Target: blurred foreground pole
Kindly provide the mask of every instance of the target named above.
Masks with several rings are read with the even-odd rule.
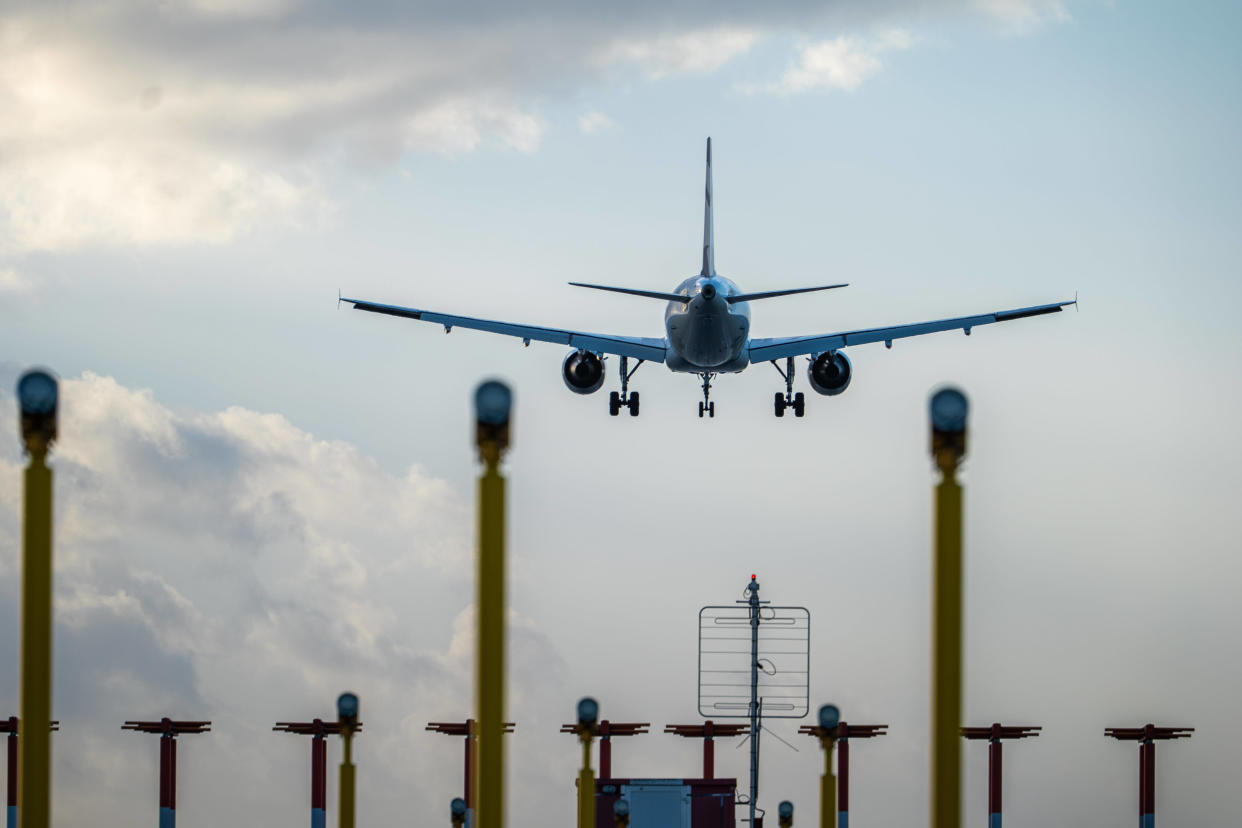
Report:
[[[359,700],[355,694],[348,692],[339,695],[337,703],[339,731],[343,739],[343,757],[339,772],[339,792],[340,808],[338,820],[338,828],[354,828],[355,822],[356,769],[352,761],[352,738],[358,726]]]
[[[13,716],[5,720],[0,720],[0,733],[7,733],[7,805],[6,824],[7,828],[18,828],[19,766],[19,736],[20,726],[18,717]],[[59,731],[59,721],[51,721],[50,731]]]
[[[585,697],[577,704],[577,730],[583,751],[582,765],[577,782],[578,792],[577,828],[593,828],[595,824],[595,776],[590,764],[592,739],[595,732],[599,709],[598,703],[592,697]]]
[[[502,382],[491,380],[481,384],[475,392],[476,444],[485,467],[479,482],[479,541],[477,587],[476,695],[478,728],[478,800],[476,804],[475,825],[479,828],[502,828],[504,800],[504,748],[502,736],[504,727],[505,667],[505,480],[499,472],[500,459],[508,446],[512,398],[511,390]]]
[[[935,543],[933,570],[933,622],[930,807],[932,828],[960,828],[961,762],[960,737],[962,699],[962,493],[955,475],[966,449],[967,398],[955,388],[944,388],[934,394],[930,400],[931,452],[943,478],[936,488]]]
[[[52,514],[53,508],[52,473],[46,464],[47,454],[56,437],[58,384],[48,372],[32,370],[22,374],[17,386],[22,441],[29,460],[24,479],[20,704],[20,721],[42,723],[51,721],[52,659]],[[46,828],[50,825],[51,743],[49,730],[40,725],[29,729],[19,743],[19,819],[24,828]]]
[[[837,828],[837,819],[836,780],[833,774],[833,750],[840,718],[840,711],[834,704],[820,706],[818,713],[818,727],[812,731],[820,740],[824,751],[825,769],[821,779],[820,802],[821,800],[820,823],[821,828]]]

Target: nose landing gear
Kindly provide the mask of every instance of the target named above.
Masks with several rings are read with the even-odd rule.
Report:
[[[774,413],[776,417],[783,417],[787,408],[792,408],[795,417],[802,418],[805,413],[805,395],[801,392],[793,393],[793,385],[795,373],[794,358],[790,357],[786,359],[786,366],[783,371],[776,361],[772,359],[771,364],[782,376],[785,381],[786,389],[784,393],[776,392],[774,399]]]
[[[703,402],[699,403],[698,412],[700,418],[704,417],[705,413],[709,417],[714,418],[714,403],[710,401],[710,396],[711,380],[715,374],[708,372],[703,372],[701,375],[703,381],[702,386],[704,398]]]
[[[645,360],[640,359],[632,370],[628,369],[628,360],[627,356],[620,356],[620,365],[621,389],[620,393],[615,391],[610,393],[609,402],[609,410],[610,416],[618,416],[622,407],[628,408],[631,417],[638,417],[640,409],[640,396],[638,392],[628,393],[629,380]]]

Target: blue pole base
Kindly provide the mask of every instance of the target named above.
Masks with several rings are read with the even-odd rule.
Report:
[[[1144,814],[1140,816],[1140,828],[1155,828],[1155,815],[1154,814]]]
[[[1002,824],[1002,813],[991,813],[989,816],[989,828],[1001,828]]]
[[[159,812],[159,828],[175,828],[175,810],[167,807],[160,807]]]
[[[838,811],[838,828],[848,828],[849,820],[848,811]]]
[[[7,828],[17,828],[18,823],[17,819],[18,815],[18,810],[16,805],[9,805],[7,808]]]
[[[326,812],[324,809],[312,808],[311,813],[311,828],[326,828]]]

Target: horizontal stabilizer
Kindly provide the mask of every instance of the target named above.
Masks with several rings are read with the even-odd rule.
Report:
[[[675,301],[685,304],[690,302],[690,297],[685,295],[670,293],[600,285],[572,282],[570,285],[626,294],[669,301]]]
[[[790,289],[734,295],[725,298],[731,304],[796,294],[845,287],[849,283],[840,283],[831,285]]]

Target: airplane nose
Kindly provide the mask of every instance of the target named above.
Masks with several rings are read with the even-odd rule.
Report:
[[[713,301],[717,294],[716,288],[712,283],[707,283],[702,286],[700,293],[703,298],[708,301]]]

